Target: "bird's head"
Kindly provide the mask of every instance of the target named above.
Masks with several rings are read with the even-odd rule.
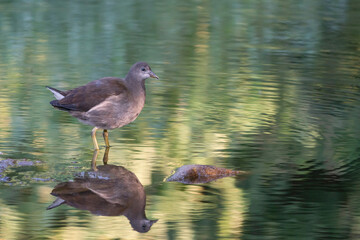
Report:
[[[134,230],[135,230],[141,233],[145,233],[149,231],[150,230],[152,225],[158,221],[159,220],[140,219],[142,220],[136,220],[130,221],[130,223]]]
[[[141,81],[146,79],[149,78],[149,77],[158,79],[158,76],[152,72],[152,71],[149,65],[145,62],[136,62],[131,68],[126,78],[130,77],[133,79],[141,80]]]

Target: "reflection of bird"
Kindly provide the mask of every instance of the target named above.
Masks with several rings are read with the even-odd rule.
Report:
[[[83,172],[71,182],[64,182],[57,185],[53,190],[51,194],[58,198],[46,209],[55,208],[64,203],[79,209],[87,210],[96,215],[111,216],[116,216],[123,215],[128,218],[132,227],[139,232],[145,232],[149,231],[151,227],[158,220],[151,220],[147,219],[145,213],[146,197],[144,189],[135,174],[121,166],[109,165],[98,166],[96,171]]]
[[[61,110],[67,111],[73,116],[77,118],[83,123],[94,126],[91,134],[94,146],[94,149],[99,149],[95,134],[97,129],[104,129],[103,134],[106,146],[109,147],[108,134],[107,129],[113,129],[121,127],[135,120],[140,113],[145,103],[145,80],[150,77],[154,78],[158,78],[151,70],[148,64],[144,62],[138,62],[132,66],[129,72],[124,79],[112,77],[107,77],[93,81],[87,84],[68,91],[62,91],[49,87],[47,87],[54,95],[56,99],[50,102],[51,105]]]

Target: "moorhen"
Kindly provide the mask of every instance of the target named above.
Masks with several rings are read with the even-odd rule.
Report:
[[[110,147],[108,137],[108,129],[112,129],[119,128],[130,123],[135,120],[140,113],[144,105],[146,93],[145,90],[145,80],[150,77],[158,79],[158,76],[153,73],[149,65],[145,62],[136,62],[130,69],[125,78],[107,77],[96,80],[82,86],[66,91],[62,91],[51,87],[47,87],[54,95],[56,99],[50,102],[51,105],[58,109],[66,111],[83,123],[94,126],[91,135],[95,151],[99,149],[96,137],[96,133],[97,129],[103,129],[103,135],[106,147]]]

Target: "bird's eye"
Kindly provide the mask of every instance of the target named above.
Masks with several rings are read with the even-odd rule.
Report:
[[[146,69],[144,68],[142,68],[141,71],[146,71]]]

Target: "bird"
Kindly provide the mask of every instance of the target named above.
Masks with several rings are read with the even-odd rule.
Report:
[[[145,213],[146,201],[146,194],[143,186],[134,173],[121,166],[107,164],[98,167],[96,170],[88,171],[79,173],[72,181],[66,182],[62,182],[55,186],[51,193],[53,196],[57,197],[51,205],[47,207],[47,211],[64,204],[83,210],[89,211],[93,214],[104,216],[119,216],[123,215],[127,217],[133,229],[141,233],[148,232],[153,224],[159,220],[151,220],[147,218]]]
[[[65,111],[83,123],[94,127],[91,132],[94,150],[100,150],[96,138],[96,131],[103,128],[103,137],[105,142],[106,148],[110,147],[108,136],[108,130],[119,128],[134,121],[140,113],[144,106],[146,97],[145,80],[149,78],[154,78],[159,79],[157,75],[153,73],[149,65],[145,62],[136,62],[130,69],[125,78],[107,77],[92,81],[82,86],[70,90],[64,91],[47,86],[47,88],[53,93],[56,100],[49,102],[54,108]]]

